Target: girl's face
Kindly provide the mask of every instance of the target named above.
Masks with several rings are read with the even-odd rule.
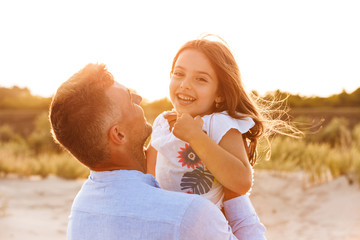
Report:
[[[215,72],[206,56],[198,50],[192,49],[187,49],[180,53],[176,62],[171,76],[171,80],[169,88],[171,101],[178,114],[187,113],[194,117],[198,115],[203,116],[212,113],[214,110],[214,103],[216,98],[219,97],[218,92],[218,80]]]

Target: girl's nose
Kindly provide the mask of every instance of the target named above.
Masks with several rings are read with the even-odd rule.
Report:
[[[190,77],[187,77],[182,80],[184,81],[181,81],[181,83],[180,87],[183,89],[190,89],[191,87],[191,81]]]

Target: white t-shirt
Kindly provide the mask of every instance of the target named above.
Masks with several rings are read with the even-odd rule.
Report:
[[[161,188],[168,190],[201,195],[214,203],[220,208],[222,207],[223,197],[223,187],[207,169],[205,165],[192,149],[190,145],[174,136],[170,130],[168,121],[163,117],[169,112],[164,112],[155,119],[153,126],[153,131],[151,141],[151,145],[158,151],[155,171],[156,173],[156,178]],[[255,123],[250,117],[244,117],[244,119],[235,119],[231,117],[225,112],[215,113],[201,117],[204,120],[203,129],[214,142],[219,143],[224,135],[231,129],[236,129],[243,134],[253,127]]]

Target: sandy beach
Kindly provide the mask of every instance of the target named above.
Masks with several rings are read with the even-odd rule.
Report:
[[[330,240],[334,239],[345,240],[360,240],[360,187],[356,184],[349,185],[344,177],[338,178],[330,182],[315,186],[306,186],[302,173],[294,173],[282,174],[265,171],[256,171],[253,190],[250,196],[261,220],[267,228],[267,235],[268,240],[283,239]],[[0,239],[18,240],[29,239],[50,239],[54,240],[66,239],[66,233],[67,221],[72,201],[82,184],[84,180],[69,181],[52,176],[42,179],[37,177],[21,178],[13,176],[0,179]]]

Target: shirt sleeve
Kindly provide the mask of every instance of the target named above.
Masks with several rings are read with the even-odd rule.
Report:
[[[253,120],[249,117],[245,117],[242,119],[237,119],[233,118],[226,114],[222,113],[218,113],[210,117],[209,122],[209,131],[208,133],[211,139],[212,139],[218,144],[226,133],[231,129],[237,129],[241,134],[248,132],[255,124]]]
[[[266,229],[259,219],[254,209],[250,200],[249,196],[245,195],[238,197],[224,202],[224,207],[225,213],[235,235],[238,239],[257,240],[262,240],[266,239],[265,234]]]
[[[237,239],[233,233],[226,219],[222,213],[214,204],[209,201],[205,199],[200,197],[196,197],[192,202],[187,209],[181,222],[180,229],[180,235],[179,239],[183,240],[188,239],[196,239],[219,240],[233,240]]]
[[[165,143],[169,141],[170,134],[169,133],[169,126],[166,119],[165,120],[164,116],[166,113],[167,112],[163,112],[154,120],[152,128],[153,128],[152,134],[151,137],[151,144],[158,152],[162,148]]]

